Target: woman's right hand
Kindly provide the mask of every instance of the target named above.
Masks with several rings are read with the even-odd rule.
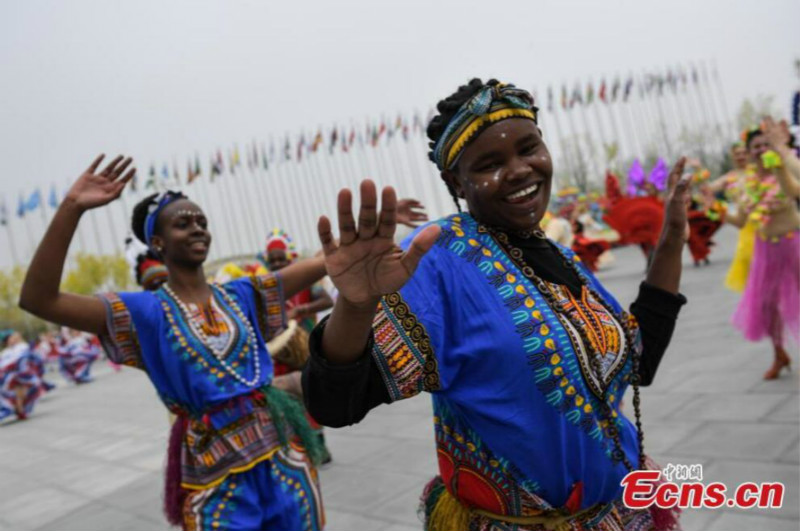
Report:
[[[83,211],[99,207],[107,204],[120,196],[126,184],[134,177],[136,169],[132,168],[122,175],[132,162],[132,158],[123,158],[122,154],[114,158],[100,173],[95,173],[104,157],[101,153],[72,186],[65,197]]]
[[[360,185],[361,203],[357,226],[353,216],[352,205],[352,195],[349,189],[340,190],[337,207],[340,237],[338,243],[334,241],[330,220],[324,216],[319,219],[318,230],[324,253],[327,272],[339,292],[339,297],[354,306],[366,309],[375,308],[381,296],[397,291],[410,279],[423,256],[428,252],[438,238],[440,230],[437,225],[428,226],[417,234],[405,253],[393,241],[396,225],[397,198],[394,189],[389,186],[382,191],[380,215],[378,215],[376,186],[371,180],[365,180]]]

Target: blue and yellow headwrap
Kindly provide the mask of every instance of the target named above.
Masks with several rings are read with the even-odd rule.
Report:
[[[512,85],[503,83],[492,86],[485,86],[466,102],[461,107],[447,125],[433,150],[433,159],[440,171],[453,168],[464,149],[479,133],[489,126],[502,120],[510,118],[526,118],[537,122],[537,108],[530,93]]]
[[[150,248],[152,245],[152,238],[154,234],[157,220],[160,213],[166,206],[175,201],[186,197],[182,192],[166,191],[157,196],[148,209],[148,213],[145,220],[145,226],[144,230],[145,242]]]

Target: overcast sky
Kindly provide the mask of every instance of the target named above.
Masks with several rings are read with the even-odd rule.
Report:
[[[313,2],[265,0],[94,0],[6,0],[0,4],[0,63],[2,67],[2,96],[0,100],[0,141],[3,166],[0,189],[14,203],[19,192],[72,179],[100,151],[132,154],[143,169],[152,161],[182,160],[198,151],[204,156],[220,147],[335,123],[428,108],[472,76],[495,77],[543,92],[547,86],[693,62],[716,60],[730,107],[736,108],[743,98],[772,93],[784,114],[798,82],[793,63],[800,54],[800,3],[796,0],[544,1],[538,0],[474,1],[398,1],[346,0]]]

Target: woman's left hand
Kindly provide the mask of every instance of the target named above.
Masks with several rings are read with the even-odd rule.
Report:
[[[665,208],[665,215],[662,238],[680,238],[684,241],[688,240],[689,231],[687,211],[691,200],[690,189],[691,175],[683,175],[686,159],[682,156],[673,167],[668,178],[668,191]]]

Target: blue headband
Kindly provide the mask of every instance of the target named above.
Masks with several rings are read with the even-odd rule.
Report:
[[[145,222],[145,242],[150,248],[155,229],[157,220],[160,213],[167,205],[179,199],[186,198],[181,192],[166,191],[155,198],[155,202],[150,205]]]

